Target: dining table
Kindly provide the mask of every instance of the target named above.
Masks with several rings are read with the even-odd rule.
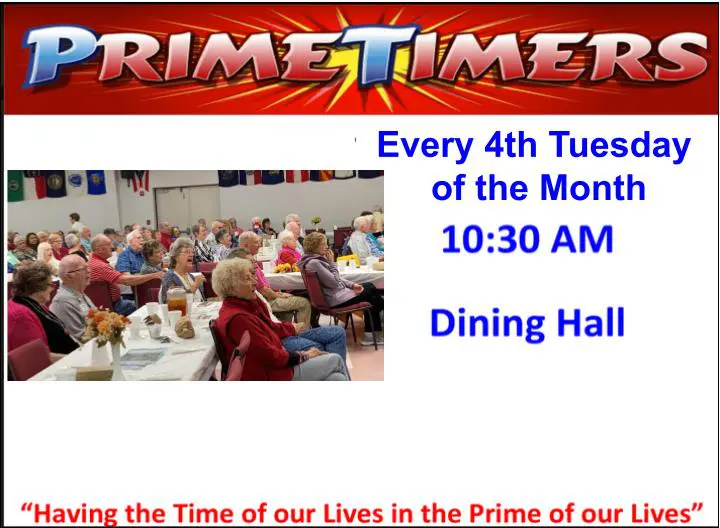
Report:
[[[194,329],[194,337],[187,339],[178,337],[167,321],[163,320],[160,337],[156,339],[151,338],[149,329],[142,321],[138,337],[133,339],[129,328],[125,329],[123,336],[125,345],[121,352],[121,366],[123,375],[127,381],[182,381],[209,380],[215,371],[218,361],[213,339],[209,327],[209,322],[217,317],[220,309],[220,302],[193,302],[189,316]],[[91,340],[34,376],[29,381],[54,381],[72,379],[73,369],[92,366],[97,354],[93,352],[97,345]],[[133,312],[128,318],[139,317],[143,322],[148,313],[146,305]],[[109,361],[111,356],[111,345],[104,345],[106,352]],[[158,315],[162,316],[162,310]]]
[[[380,288],[384,286],[384,270],[376,270],[369,266],[365,265],[354,268],[346,267],[339,270],[341,277],[355,283],[360,284],[369,282]],[[306,288],[300,272],[277,273],[264,271],[265,276],[271,288],[276,290],[291,291],[303,290]]]

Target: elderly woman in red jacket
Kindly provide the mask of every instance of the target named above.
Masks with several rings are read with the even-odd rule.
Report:
[[[272,321],[270,314],[266,305],[258,299],[255,293],[256,277],[255,269],[250,261],[243,259],[229,259],[220,262],[213,272],[212,281],[213,289],[223,301],[219,315],[215,322],[220,337],[226,350],[233,350],[239,343],[244,333],[248,331],[250,338],[250,345],[246,356],[242,381],[347,381],[348,377],[343,360],[338,354],[324,352],[316,348],[299,351],[288,351],[283,345],[283,339],[297,334],[297,327],[291,323],[285,322],[276,323]]]

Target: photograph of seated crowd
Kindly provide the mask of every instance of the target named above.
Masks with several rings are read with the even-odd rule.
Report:
[[[27,233],[7,232],[9,380],[29,379],[72,354],[79,355],[72,367],[84,365],[79,358],[99,334],[89,331],[93,310],[109,310],[125,317],[117,319],[143,329],[136,341],[123,338],[128,349],[152,341],[152,318],[164,323],[175,300],[182,298],[181,317],[190,319],[193,338],[215,348],[209,376],[192,379],[240,381],[311,381],[382,380],[384,333],[384,228],[382,207],[376,204],[329,232],[321,228],[308,229],[300,215],[291,212],[279,220],[253,215],[241,226],[236,219],[198,219],[193,226],[175,226],[160,220],[157,231],[138,223],[92,233],[78,212],[69,212],[66,232],[62,225],[48,226],[47,230]],[[171,326],[160,325],[168,347],[179,341]],[[363,377],[363,369],[374,373]]]

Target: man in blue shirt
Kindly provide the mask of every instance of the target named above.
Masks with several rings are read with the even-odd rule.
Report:
[[[135,230],[127,235],[127,242],[128,246],[123,252],[119,254],[115,268],[117,271],[134,274],[140,273],[144,260],[142,252],[142,236],[140,230]]]

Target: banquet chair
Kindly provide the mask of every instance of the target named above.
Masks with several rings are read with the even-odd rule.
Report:
[[[84,292],[93,302],[99,309],[103,309],[113,310],[113,305],[107,281],[91,281],[88,285]]]
[[[334,245],[336,249],[342,248],[345,241],[352,233],[354,231],[352,227],[339,227],[333,231],[333,235]]]
[[[150,287],[152,288],[148,288],[146,300],[146,302],[160,302],[160,292],[161,288],[157,287]]]
[[[14,349],[9,352],[8,357],[8,365],[11,377],[17,381],[26,381],[52,364],[49,349],[41,339],[37,339]]]
[[[214,270],[218,263],[214,262],[199,262],[198,265],[198,271],[204,273],[210,273]]]
[[[47,306],[49,307],[58,291],[59,287],[58,281],[54,281],[56,282],[53,282],[52,289],[49,302]]]
[[[369,311],[372,305],[367,302],[360,302],[349,306],[338,308],[331,307],[326,304],[319,279],[316,272],[304,269],[301,273],[309,295],[309,299],[312,306],[319,314],[327,315],[333,318],[337,326],[339,316],[346,315],[345,328],[351,324],[354,341],[357,342],[355,327],[351,312],[360,311],[368,311],[369,319],[371,327],[370,330],[373,336],[373,343],[376,351],[378,348],[372,318]]]
[[[228,354],[218,333],[216,322],[214,319],[209,322],[210,331],[215,345],[217,355],[221,365],[221,381],[241,381],[246,355],[250,345],[251,339],[247,330],[242,336],[240,342],[237,347],[233,350],[232,354]]]
[[[149,302],[158,302],[157,292],[154,298],[150,293],[151,289],[159,289],[162,283],[161,279],[154,279],[133,287],[135,296],[136,308],[140,308]]]

